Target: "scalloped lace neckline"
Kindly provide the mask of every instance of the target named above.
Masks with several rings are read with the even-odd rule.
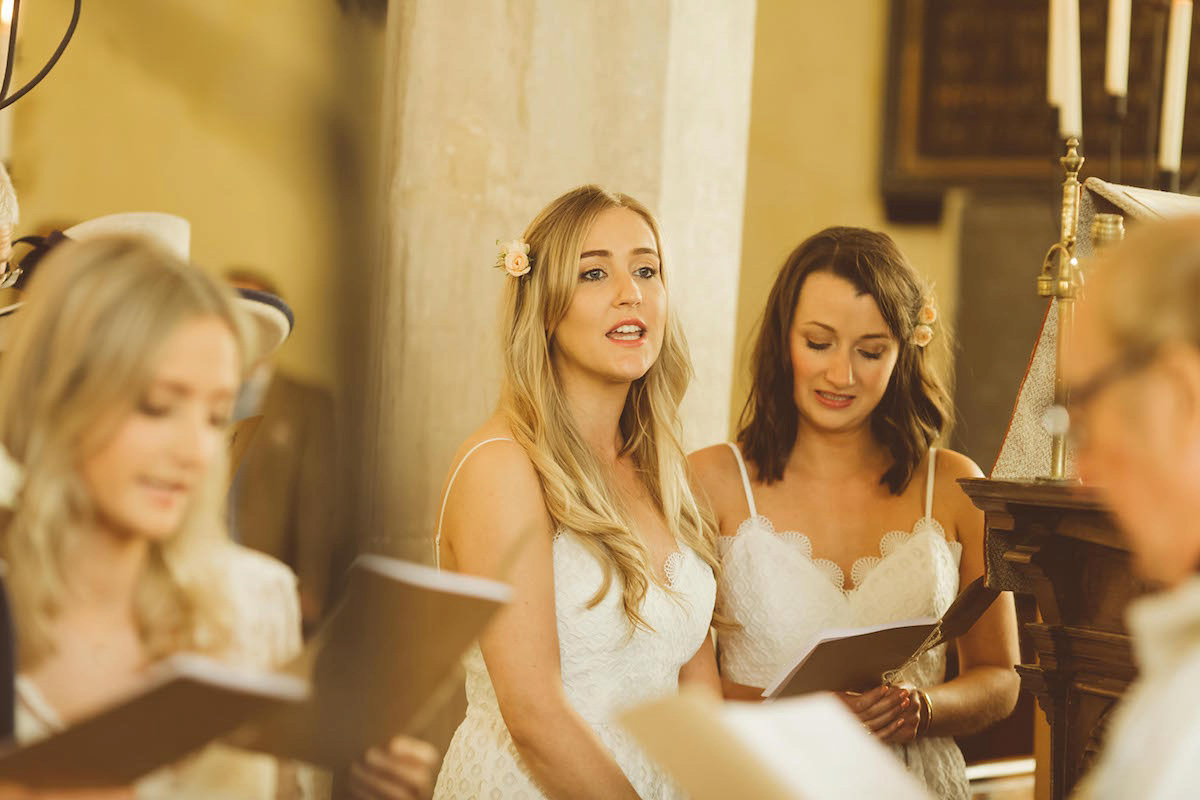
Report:
[[[830,559],[815,558],[811,539],[804,533],[797,531],[776,531],[773,522],[762,514],[756,514],[744,520],[739,526],[734,536],[721,536],[730,545],[751,529],[758,528],[769,535],[781,537],[797,543],[808,561],[827,577],[833,586],[845,595],[850,596],[859,590],[872,571],[880,564],[919,534],[928,531],[932,531],[953,555],[961,555],[961,543],[946,538],[944,529],[940,522],[931,516],[921,516],[910,531],[895,529],[884,534],[878,544],[879,555],[867,554],[856,559],[851,567],[851,578],[853,585],[847,589],[845,574],[840,565]]]

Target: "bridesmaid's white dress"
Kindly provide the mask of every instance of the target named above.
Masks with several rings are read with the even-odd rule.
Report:
[[[709,632],[716,591],[714,575],[706,563],[687,547],[681,547],[665,564],[670,590],[651,581],[639,612],[654,630],[634,629],[623,611],[620,582],[615,579],[600,604],[589,609],[587,604],[600,586],[603,572],[600,562],[573,532],[562,530],[553,539],[553,560],[556,614],[563,688],[570,703],[592,727],[642,798],[658,800],[684,797],[681,791],[613,721],[620,710],[677,691],[679,669],[694,656]],[[545,797],[521,759],[505,726],[481,651],[476,644],[464,657],[468,710],[448,749],[436,784],[435,800],[450,798],[519,799]],[[498,439],[489,439],[470,449],[459,466],[480,446]]]
[[[830,560],[814,559],[812,543],[803,532],[777,532],[771,520],[757,512],[745,464],[737,445],[730,444],[739,466],[750,515],[733,535],[718,539],[724,573],[718,591],[718,606],[742,626],[720,637],[719,655],[722,674],[733,682],[763,687],[820,632],[825,629],[875,625],[944,613],[958,594],[961,544],[948,540],[940,523],[932,517],[932,506],[936,450],[930,451],[924,514],[910,531],[892,531],[882,535],[878,555],[865,556],[852,565],[853,588],[847,590],[842,569]],[[909,745],[894,747],[896,753],[937,798],[965,798],[970,796],[963,757],[952,737],[924,737]],[[945,681],[946,655],[944,644],[928,652],[904,671],[898,683],[925,688]]]

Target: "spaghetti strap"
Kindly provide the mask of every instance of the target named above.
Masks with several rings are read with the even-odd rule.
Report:
[[[732,450],[735,456],[741,476],[750,517],[757,516],[756,506],[754,500],[748,475],[743,457],[737,444],[732,442],[726,442],[727,446]]]
[[[929,451],[929,463],[926,487],[925,510],[924,514],[926,518],[932,518],[932,507],[934,488],[936,458],[937,448],[931,447]]]
[[[455,480],[462,467],[474,452],[481,447],[489,443],[502,441],[515,442],[515,440],[505,437],[492,437],[479,442],[471,447],[455,467],[447,484],[438,518],[434,544],[435,563],[440,569],[440,544],[442,524],[449,495]]]

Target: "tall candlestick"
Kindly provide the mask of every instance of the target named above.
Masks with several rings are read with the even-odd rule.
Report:
[[[1159,144],[1159,167],[1163,172],[1176,173],[1180,172],[1191,31],[1192,0],[1172,0],[1168,31]]]
[[[1128,71],[1131,30],[1131,0],[1110,0],[1109,5],[1106,58],[1105,87],[1108,94],[1119,97],[1126,97],[1128,88]]]
[[[1064,45],[1062,49],[1062,95],[1060,125],[1060,134],[1064,139],[1072,136],[1082,140],[1082,104],[1079,8],[1078,0],[1065,0],[1061,35]]]
[[[1057,108],[1061,106],[1062,99],[1061,80],[1062,58],[1062,43],[1061,36],[1062,10],[1065,0],[1049,0],[1047,64],[1047,101],[1050,106]]]

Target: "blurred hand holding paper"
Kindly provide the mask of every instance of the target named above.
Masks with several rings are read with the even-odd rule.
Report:
[[[799,695],[820,691],[864,691],[884,683],[893,682],[900,671],[926,651],[965,633],[992,604],[1000,592],[987,588],[982,576],[963,590],[941,618],[928,617],[860,628],[827,629],[816,636],[764,689],[763,698],[773,698]]]
[[[675,778],[693,800],[725,800],[739,796],[761,800],[835,800],[878,797],[893,800],[927,800],[928,795],[890,751],[863,730],[861,723],[830,695],[786,699],[770,704],[722,702],[709,694],[685,690],[680,694],[632,709],[621,715],[621,722],[655,760]]]

